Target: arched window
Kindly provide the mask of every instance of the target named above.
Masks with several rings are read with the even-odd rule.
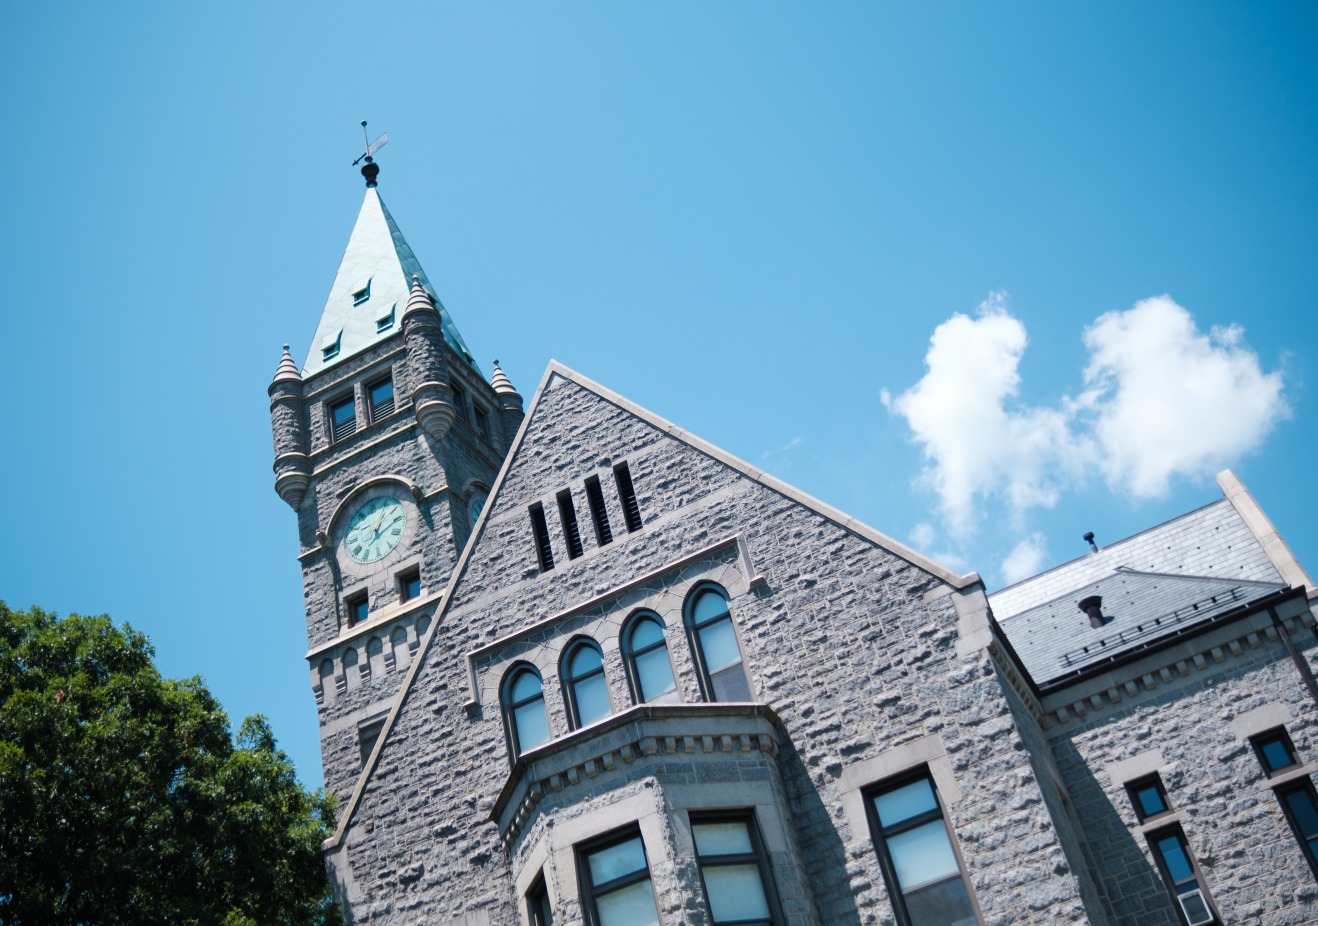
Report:
[[[523,667],[514,671],[505,687],[504,700],[505,710],[514,756],[542,744],[550,739],[541,678],[538,673],[530,667]]]
[[[401,671],[407,668],[410,663],[410,650],[405,629],[399,627],[394,629],[391,638],[393,656],[396,668]]]
[[[350,647],[344,652],[343,661],[345,685],[345,690],[353,690],[361,680],[358,670],[358,655],[356,649]]]
[[[680,700],[676,688],[662,623],[657,617],[647,614],[636,617],[627,633],[624,646],[635,696],[636,703],[675,703]]]
[[[700,664],[702,687],[710,701],[751,701],[752,697],[735,632],[727,599],[721,590],[707,587],[697,592],[689,606],[688,619]]]
[[[367,658],[369,666],[370,675],[373,680],[385,676],[385,664],[383,644],[379,637],[372,637],[367,644]]]
[[[573,645],[566,653],[563,665],[563,674],[571,723],[574,729],[585,726],[611,715],[612,710],[601,652],[593,643],[583,640]]]
[[[330,660],[325,658],[319,666],[319,675],[322,692],[322,704],[333,704],[337,691],[337,681],[334,675],[334,663]]]

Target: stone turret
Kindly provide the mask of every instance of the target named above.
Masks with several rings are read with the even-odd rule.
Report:
[[[309,484],[310,470],[308,431],[305,399],[302,378],[289,352],[289,345],[285,344],[281,360],[268,391],[271,399],[271,415],[275,454],[276,493],[296,511],[300,507]]]
[[[448,364],[441,317],[432,299],[421,284],[419,277],[414,274],[408,302],[402,319],[409,363],[415,385],[412,396],[417,422],[427,435],[436,442],[442,441],[457,415],[449,382]]]
[[[524,415],[522,398],[500,366],[497,357],[493,362],[494,372],[491,378],[491,385],[497,397],[499,412],[504,424],[503,432],[509,445],[520,428]]]

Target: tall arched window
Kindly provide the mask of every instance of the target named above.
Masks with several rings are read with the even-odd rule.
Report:
[[[583,640],[573,645],[566,654],[563,665],[563,674],[571,723],[574,728],[586,726],[610,715],[612,711],[601,653],[593,643]]]
[[[719,589],[706,587],[697,592],[689,604],[688,619],[700,664],[702,685],[708,698],[713,701],[751,701],[752,697],[735,632],[726,595]]]
[[[522,667],[514,671],[505,686],[504,699],[505,712],[514,755],[518,755],[549,740],[549,733],[541,678],[535,670],[529,667]]]
[[[645,613],[634,620],[626,634],[624,648],[637,703],[675,703],[680,700],[676,688],[662,623],[654,616]]]

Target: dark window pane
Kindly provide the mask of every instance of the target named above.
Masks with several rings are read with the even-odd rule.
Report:
[[[1301,788],[1285,794],[1284,799],[1303,837],[1308,838],[1318,837],[1318,810],[1315,806],[1312,792],[1307,788]]]
[[[1193,869],[1178,834],[1170,834],[1157,839],[1155,845],[1163,859],[1169,874],[1175,884],[1179,885],[1194,878]]]
[[[1291,754],[1287,744],[1283,738],[1279,737],[1259,743],[1260,751],[1263,757],[1266,770],[1270,773],[1296,764],[1295,759]]]
[[[1136,797],[1143,816],[1147,817],[1164,812],[1168,809],[1164,801],[1159,788],[1155,785],[1149,785],[1136,790]]]

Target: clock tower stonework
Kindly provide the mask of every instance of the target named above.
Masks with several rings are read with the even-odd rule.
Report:
[[[490,380],[483,375],[375,188],[376,169],[366,175],[368,189],[305,363],[299,370],[286,347],[270,388],[276,491],[297,513],[306,615],[310,682],[317,701],[326,787],[342,801],[348,797],[445,589],[453,567],[522,420],[522,399],[496,362]]]

